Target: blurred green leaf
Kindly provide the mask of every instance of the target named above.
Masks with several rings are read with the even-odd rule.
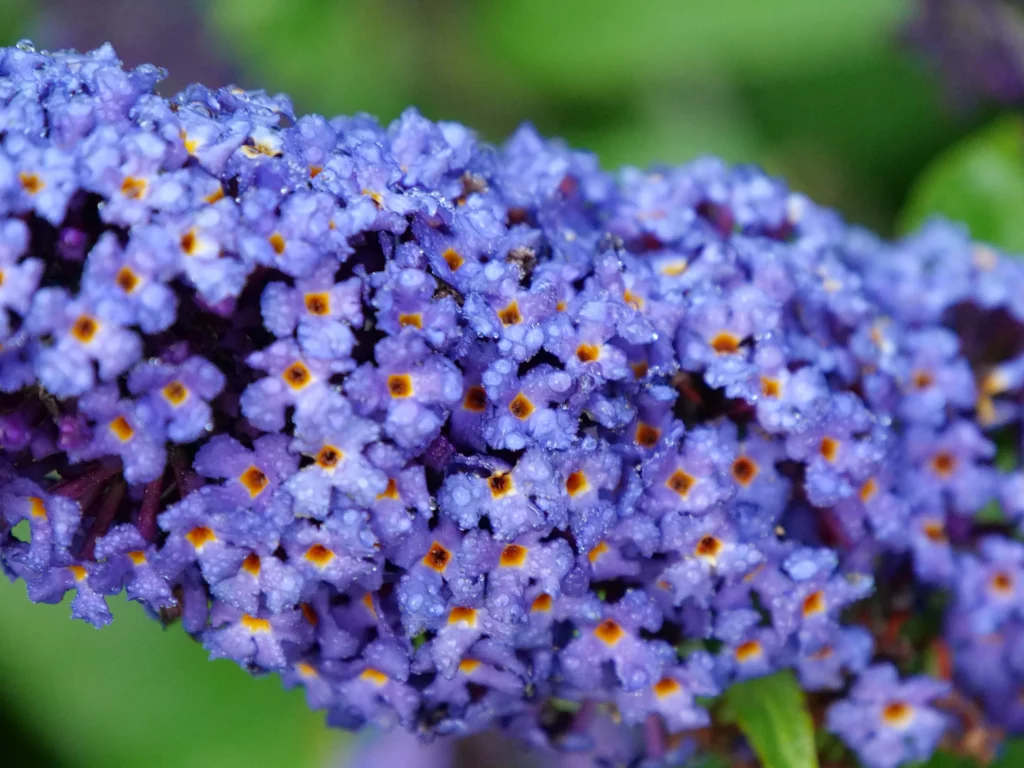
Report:
[[[723,716],[737,724],[766,768],[817,768],[818,761],[815,749],[814,729],[803,692],[792,673],[787,671],[738,683],[729,688],[724,695]]]
[[[821,65],[822,61],[845,61],[870,57],[889,44],[894,30],[905,11],[903,4],[887,0],[689,0],[648,0],[641,4],[609,0],[503,0],[491,3],[465,3],[463,7],[479,37],[505,69],[523,81],[576,94],[630,88],[640,81],[695,81],[723,73],[773,79]]]
[[[345,0],[304,0],[300,4],[290,0],[209,0],[208,19],[241,60],[253,82],[243,83],[246,87],[260,87],[272,91],[285,90],[299,102],[320,111],[366,111],[389,118],[405,107],[404,98],[417,71],[410,36],[412,32],[392,3]]]
[[[579,125],[572,130],[570,138],[573,143],[596,153],[604,167],[611,169],[626,164],[641,166],[687,162],[698,156],[712,154],[731,162],[752,162],[764,155],[764,148],[742,105],[724,87],[713,92],[705,88],[677,89],[670,98],[647,92],[635,111],[621,116],[616,121]]]
[[[984,764],[985,768],[1018,768],[1024,764],[1024,739],[1016,738],[1006,739],[1000,755],[995,761]],[[940,750],[933,755],[931,759],[920,765],[920,768],[982,768],[983,764],[969,757],[947,753]]]
[[[1024,738],[1009,738],[1005,743],[1000,757],[994,763],[990,764],[989,768],[1018,768],[1024,764]]]
[[[973,760],[969,758],[950,754],[942,751],[937,751],[927,762],[920,764],[920,768],[977,768],[978,764]]]
[[[969,227],[972,237],[1014,251],[1024,253],[1024,117],[1007,116],[953,146],[936,159],[917,182],[901,216],[901,228],[905,231],[912,230],[929,217],[938,214],[963,222]]]
[[[322,715],[308,711],[301,690],[284,691],[277,677],[253,679],[230,661],[209,662],[203,649],[175,626],[165,631],[138,606],[117,598],[110,601],[116,621],[102,631],[69,619],[69,606],[32,605],[26,598],[23,585],[3,582],[0,588],[0,703],[7,714],[18,719],[20,728],[58,758],[61,766],[116,768],[193,768],[252,768],[286,766],[298,768],[323,765],[338,746],[338,737],[322,726]]]
[[[895,214],[906,199],[908,180],[916,177],[922,168],[964,131],[963,116],[952,116],[939,99],[939,84],[925,76],[913,62],[894,48],[864,61],[822,62],[793,77],[769,82],[742,83],[741,96],[747,104],[748,120],[757,126],[767,151],[763,162],[771,172],[782,174],[792,186],[808,194],[819,203],[837,207],[847,217],[888,234],[892,230]]]
[[[23,36],[31,7],[30,0],[0,0],[0,45],[9,45],[15,42]]]

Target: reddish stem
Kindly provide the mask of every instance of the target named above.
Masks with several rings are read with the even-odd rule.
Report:
[[[107,481],[122,471],[120,459],[112,462],[102,463],[79,477],[62,481],[53,486],[50,490],[50,494],[59,495],[74,500],[82,502],[85,496],[90,493],[94,493]],[[83,509],[87,504],[82,504]]]
[[[162,478],[157,478],[149,483],[144,487],[142,499],[136,520],[136,526],[142,536],[148,541],[153,541],[157,534],[157,517],[162,489]]]
[[[177,452],[173,452],[170,457],[170,462],[174,478],[175,484],[181,498],[185,498],[190,493],[203,485],[202,480],[193,472],[188,468],[181,454]]]
[[[98,538],[105,535],[116,515],[125,495],[127,487],[122,479],[113,484],[107,491],[103,498],[80,551],[80,558],[86,560],[94,560],[95,543]]]

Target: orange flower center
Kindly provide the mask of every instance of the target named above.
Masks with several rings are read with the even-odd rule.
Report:
[[[488,478],[488,484],[493,498],[501,498],[511,493],[514,487],[514,480],[508,472],[493,475]]]
[[[296,361],[285,369],[282,375],[288,385],[295,390],[300,390],[307,386],[312,380],[312,375],[307,366],[300,361]]]
[[[587,478],[585,474],[582,470],[578,470],[570,474],[566,481],[566,490],[569,495],[574,497],[589,490],[590,486]]]
[[[463,403],[463,408],[468,411],[480,413],[486,410],[487,402],[487,397],[486,392],[483,387],[477,386],[472,386],[467,391]]]
[[[740,349],[741,338],[730,332],[724,331],[719,333],[711,339],[710,345],[715,352],[720,355],[736,353]]]
[[[45,187],[45,183],[39,175],[35,173],[27,172],[19,172],[19,181],[26,194],[35,195]]]
[[[531,401],[520,392],[509,404],[509,411],[517,418],[521,420],[525,420],[534,412],[535,408]]]
[[[315,316],[323,316],[329,314],[330,310],[330,295],[326,292],[318,292],[314,293],[308,293],[304,295],[304,301],[305,307],[308,313]]]
[[[685,499],[696,482],[695,478],[681,469],[677,469],[666,481],[667,486],[681,497]]]
[[[250,466],[243,472],[239,478],[240,482],[247,490],[252,498],[254,498],[261,494],[269,483],[269,479],[264,472],[255,466]]]
[[[451,558],[451,554],[440,542],[434,541],[431,546],[423,561],[425,565],[442,574],[446,569]]]
[[[657,444],[660,438],[661,430],[646,423],[640,422],[636,428],[634,436],[634,441],[643,448],[650,448]]]
[[[516,301],[512,301],[503,309],[498,312],[499,320],[506,326],[512,325],[520,323],[523,319]]]
[[[749,485],[756,477],[759,472],[759,467],[753,460],[745,456],[740,456],[734,462],[732,466],[732,475],[736,482],[745,487]]]
[[[603,642],[609,646],[615,646],[620,642],[624,634],[622,629],[613,619],[607,619],[599,624],[594,630],[594,634]]]
[[[395,399],[407,398],[412,396],[414,392],[413,383],[410,374],[391,374],[387,380],[387,386],[390,396]]]
[[[527,548],[517,544],[509,544],[503,550],[500,559],[500,565],[503,567],[521,567],[526,561],[528,550]]]

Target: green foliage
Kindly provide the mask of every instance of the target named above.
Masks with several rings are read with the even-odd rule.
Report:
[[[1013,738],[1007,740],[1003,748],[999,759],[988,768],[1018,768],[1024,764],[1024,738]]]
[[[0,0],[0,38],[4,45],[10,44],[6,41],[15,41],[23,36],[31,6],[31,0]]]
[[[322,715],[308,711],[301,690],[284,691],[276,678],[253,679],[230,661],[209,662],[204,650],[177,627],[164,630],[137,606],[120,599],[110,600],[116,621],[101,631],[69,619],[69,605],[50,606],[29,604],[23,586],[4,582],[0,582],[0,615],[3,619],[0,635],[0,707],[29,742],[49,752],[56,765],[89,768],[136,768],[141,762],[149,768],[304,766],[322,764],[337,746],[339,738],[322,727]]]
[[[301,103],[318,105],[322,109],[356,109],[393,117],[405,105],[403,101],[418,70],[412,64],[414,29],[399,18],[388,2],[361,2],[350,0],[305,0],[300,4],[287,0],[210,0],[209,21],[222,35],[239,57],[248,76],[245,87],[262,87],[271,92],[285,90]]]
[[[983,764],[969,757],[956,755],[941,751],[936,752],[928,762],[919,765],[915,768],[1018,768],[1024,764],[1024,739],[1012,738],[1006,741],[1002,748],[999,756],[995,761]]]
[[[839,0],[771,0],[649,0],[641,6],[616,0],[504,0],[498,3],[476,3],[472,13],[475,29],[493,48],[496,59],[517,78],[574,94],[632,88],[637,81],[658,82],[721,76],[722,72],[742,76],[784,78],[820,65],[823,59],[841,60],[869,56],[888,45],[877,30],[892,27],[902,15],[902,8],[891,0],[859,0],[854,4]]]
[[[1006,116],[948,149],[929,166],[915,186],[901,218],[902,229],[910,231],[930,216],[938,214],[963,222],[969,227],[972,237],[1024,254],[1024,123],[1024,117]]]
[[[969,757],[939,751],[927,762],[921,765],[920,768],[1018,768],[1024,764],[1024,740],[1019,739],[1009,739],[1004,745],[998,758],[993,762],[983,764]]]
[[[814,728],[803,692],[792,673],[781,672],[773,675],[754,679],[735,684],[726,691],[720,715],[728,722],[735,722],[757,754],[765,768],[817,768],[818,762],[815,746]]]
[[[941,751],[935,753],[929,761],[921,766],[921,768],[977,768],[977,763],[969,758],[954,755]]]

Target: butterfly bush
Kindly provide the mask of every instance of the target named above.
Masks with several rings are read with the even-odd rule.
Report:
[[[855,227],[759,170],[705,158],[680,167],[604,172],[595,158],[522,128],[497,148],[457,123],[429,121],[411,109],[386,128],[369,117],[296,116],[287,97],[194,85],[169,100],[153,93],[162,71],[150,66],[124,71],[111,48],[50,54],[21,45],[0,52],[0,567],[39,603],[70,601],[72,615],[100,627],[111,620],[106,598],[122,592],[163,623],[177,621],[216,658],[227,657],[254,673],[276,672],[337,726],[398,725],[427,738],[499,727],[531,744],[581,750],[609,742],[618,762],[671,760],[707,743],[708,701],[735,682],[788,669],[827,711],[822,721],[871,767],[919,760],[967,727],[949,700],[976,702],[995,726],[1024,730],[1024,547],[1013,537],[1024,514],[1024,476],[1016,463],[1024,382],[1024,267],[940,221],[895,244]],[[900,633],[912,612],[933,616],[929,632]]]

